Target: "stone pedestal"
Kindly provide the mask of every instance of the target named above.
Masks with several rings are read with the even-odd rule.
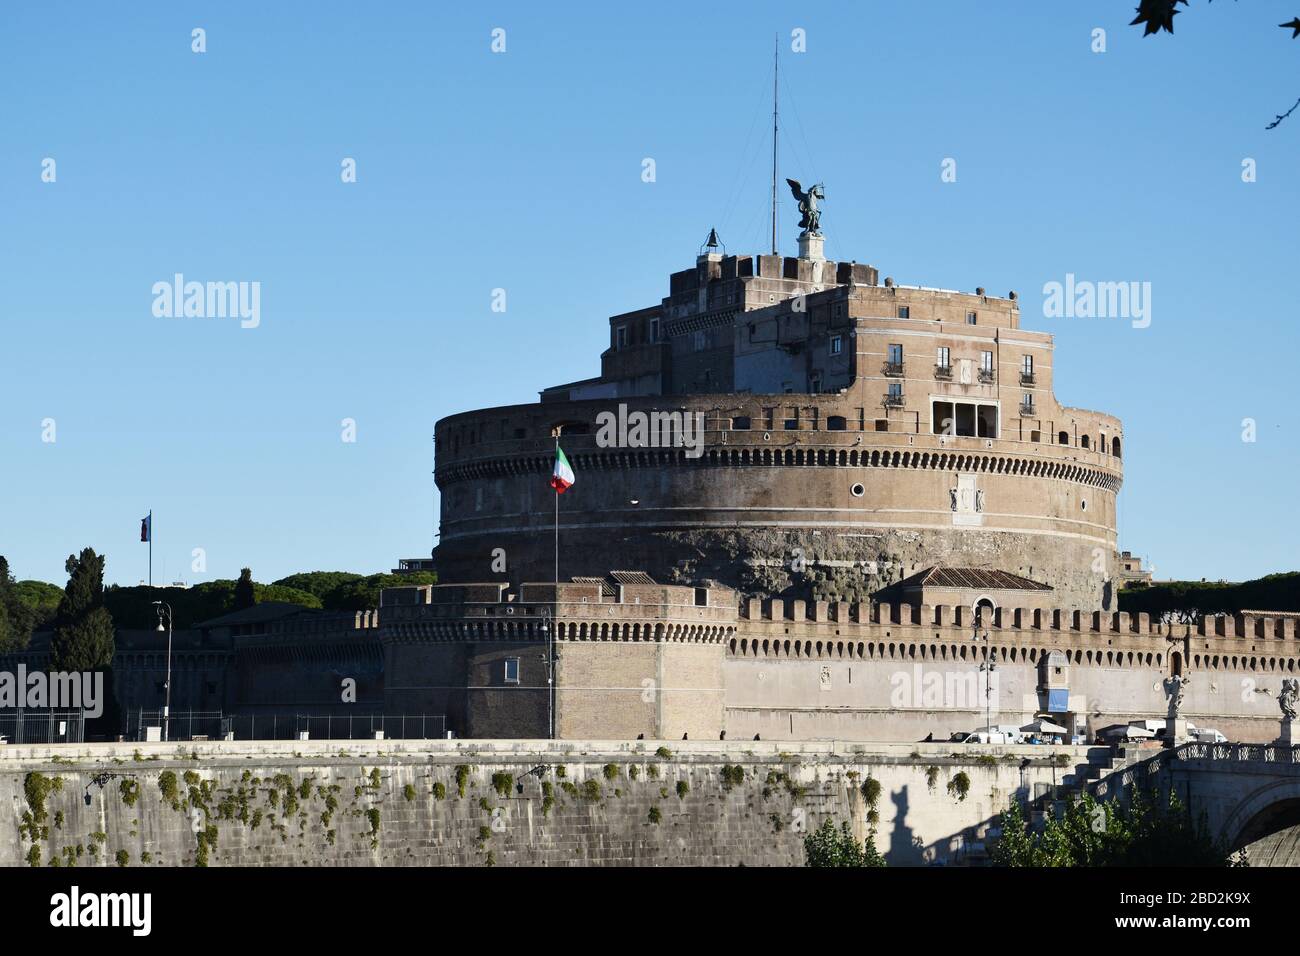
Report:
[[[820,235],[814,235],[804,232],[798,236],[798,258],[817,261],[824,261],[824,237]]]
[[[1300,727],[1296,726],[1297,720],[1283,716],[1280,722],[1280,733],[1275,742],[1275,746],[1291,747],[1300,745]]]

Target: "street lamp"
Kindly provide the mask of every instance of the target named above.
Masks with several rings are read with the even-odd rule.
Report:
[[[551,626],[552,621],[551,608],[544,606],[540,609],[541,617],[540,629],[546,641],[546,652],[542,659],[546,669],[547,689],[547,730],[549,739],[553,739],[555,735],[554,718],[553,689],[554,685],[553,676],[554,659],[553,654],[553,632]]]
[[[991,679],[997,668],[991,650],[990,634],[986,628],[983,637],[985,644],[985,660],[981,662],[979,669],[985,676],[986,718],[986,732],[991,743],[992,737],[991,712]],[[983,610],[977,603],[973,608],[974,613],[973,624],[973,640],[978,641],[980,637],[979,632]]]
[[[168,636],[165,687],[165,700],[163,712],[163,741],[169,741],[169,725],[172,641],[173,621],[173,615],[171,606],[161,601],[154,601],[153,603],[158,615],[158,623],[156,631],[161,633],[165,630]],[[164,615],[166,619],[166,627],[164,628]]]

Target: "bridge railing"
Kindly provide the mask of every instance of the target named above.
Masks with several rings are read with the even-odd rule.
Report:
[[[1174,762],[1201,760],[1228,762],[1250,762],[1300,764],[1300,746],[1259,744],[1191,742],[1164,751],[1103,777],[1088,787],[1090,793],[1099,800],[1110,799],[1133,787],[1147,789]]]

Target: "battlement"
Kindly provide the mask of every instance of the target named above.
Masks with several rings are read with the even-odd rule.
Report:
[[[874,629],[913,628],[922,629],[977,629],[996,641],[999,635],[1025,634],[1130,635],[1175,640],[1190,638],[1297,641],[1297,616],[1283,612],[1250,611],[1232,615],[1207,615],[1194,625],[1167,625],[1152,620],[1148,613],[1032,609],[1001,607],[985,613],[977,626],[972,608],[960,605],[918,605],[865,602],[838,602],[749,598],[740,601],[739,621],[835,625]]]

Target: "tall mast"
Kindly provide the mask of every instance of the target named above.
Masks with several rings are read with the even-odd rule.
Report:
[[[773,149],[772,159],[771,228],[772,255],[778,255],[777,226],[777,184],[778,180],[777,161],[778,105],[779,47],[779,36],[774,38],[773,128],[772,145]]]

